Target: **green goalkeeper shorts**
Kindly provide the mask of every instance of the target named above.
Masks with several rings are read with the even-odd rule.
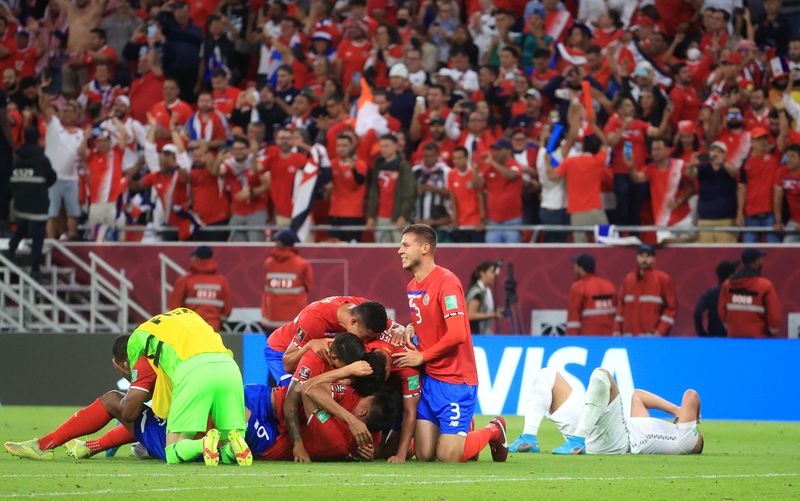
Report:
[[[209,415],[213,422],[213,426],[222,432],[246,429],[243,382],[239,368],[235,361],[226,353],[204,353],[193,356],[177,365],[173,383],[172,398],[167,423],[167,433],[195,433],[207,431]]]

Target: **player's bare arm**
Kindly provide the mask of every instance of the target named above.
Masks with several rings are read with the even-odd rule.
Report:
[[[300,384],[296,381],[291,381],[284,404],[284,415],[286,422],[289,436],[293,444],[293,454],[295,462],[308,463],[312,461],[303,444],[300,427],[299,411],[301,403],[301,399]]]
[[[417,407],[421,396],[418,395],[413,397],[403,399],[403,418],[401,427],[400,438],[396,453],[387,459],[387,463],[404,463],[406,460],[411,441],[414,437],[414,433],[417,421]]]

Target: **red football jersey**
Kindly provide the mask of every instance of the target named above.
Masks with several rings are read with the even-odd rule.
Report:
[[[398,367],[392,362],[388,384],[392,387],[401,391],[404,398],[410,398],[421,394],[420,373],[416,368],[408,367]],[[385,331],[376,339],[367,344],[367,351],[371,351],[382,350],[390,356],[396,353],[403,353],[409,351],[405,345],[396,346],[391,343],[391,334]]]
[[[134,365],[131,372],[131,389],[139,389],[152,394],[157,377],[156,373],[145,356],[141,356]]]
[[[310,340],[331,337],[344,330],[338,321],[337,314],[338,307],[345,303],[358,304],[366,302],[366,298],[351,296],[332,296],[312,303],[304,308],[293,321],[275,330],[268,338],[268,344],[274,351],[285,352],[291,342],[301,348]]]
[[[301,358],[297,366],[292,378],[293,381],[304,382],[314,377],[334,369],[334,367],[322,358],[312,351],[307,351]]]
[[[428,375],[438,380],[449,383],[474,385],[478,384],[477,372],[463,289],[460,280],[449,270],[438,265],[421,283],[414,278],[408,283],[407,292],[411,316],[419,343],[420,349],[424,352],[437,344],[448,333],[447,318],[458,316],[458,321],[463,323],[466,335],[464,340],[438,358],[431,360],[426,360],[425,371]]]

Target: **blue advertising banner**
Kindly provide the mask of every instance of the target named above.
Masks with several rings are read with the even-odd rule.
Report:
[[[706,419],[800,421],[800,342],[792,340],[667,338],[583,338],[577,337],[475,336],[473,340],[480,384],[478,392],[479,405],[476,412],[482,414],[522,415],[527,398],[526,390],[537,371],[544,366],[558,369],[576,391],[582,394],[594,367],[604,367],[614,374],[626,406],[633,389],[646,389],[678,404],[685,389],[692,388],[698,391],[702,400],[702,416]],[[246,383],[263,383],[266,379],[266,367],[263,357],[265,335],[244,335],[243,346],[243,370]]]

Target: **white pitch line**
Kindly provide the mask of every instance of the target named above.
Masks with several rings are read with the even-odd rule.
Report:
[[[582,481],[630,481],[653,480],[696,479],[764,478],[775,478],[800,477],[800,473],[766,473],[761,474],[686,475],[638,477],[572,477],[568,476],[550,477],[482,477],[470,479],[459,479],[428,481],[380,482],[369,482],[347,483],[341,487],[360,487],[379,486],[390,487],[394,486],[472,484],[487,481],[516,482],[523,481],[527,482]],[[202,491],[244,489],[263,487],[262,484],[256,485],[200,486],[172,487],[129,490],[109,489],[78,491],[56,492],[0,494],[0,499],[9,498],[56,497],[100,495],[113,494],[131,494]],[[284,488],[305,488],[324,487],[328,484],[302,483],[288,483],[284,484],[270,484],[269,489]]]

